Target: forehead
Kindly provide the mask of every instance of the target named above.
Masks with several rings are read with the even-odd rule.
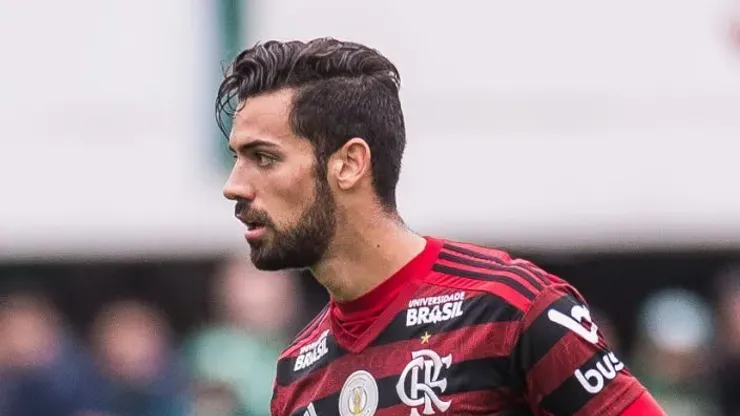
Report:
[[[289,119],[294,92],[288,89],[285,89],[249,98],[241,103],[241,107],[234,117],[229,141],[231,146],[235,148],[256,140],[271,142],[276,145],[292,147],[301,145],[301,142],[307,142],[295,136],[290,126]]]

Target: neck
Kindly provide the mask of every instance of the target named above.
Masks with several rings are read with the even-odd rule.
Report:
[[[378,218],[363,217],[358,223],[346,224],[336,236],[321,262],[310,269],[320,284],[326,288],[333,299],[340,302],[352,301],[367,293],[391,276],[425,249],[426,242],[424,238],[412,232],[396,219],[383,215]]]

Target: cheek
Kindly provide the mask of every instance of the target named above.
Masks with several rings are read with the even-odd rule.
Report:
[[[276,189],[276,195],[281,205],[279,209],[282,217],[286,220],[290,222],[296,221],[313,203],[315,198],[315,177],[311,168],[303,168],[290,173],[281,178],[281,186]]]

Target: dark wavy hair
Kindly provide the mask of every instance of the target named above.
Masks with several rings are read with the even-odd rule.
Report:
[[[399,97],[400,77],[396,66],[379,52],[361,44],[328,38],[319,38],[307,42],[297,41],[269,41],[242,51],[229,66],[218,91],[215,109],[219,128],[228,137],[228,123],[245,99],[286,88],[295,90],[290,116],[291,128],[295,134],[310,141],[314,148],[318,171],[325,177],[327,159],[350,139],[356,137],[364,139],[370,148],[373,185],[381,204],[387,209],[396,211],[395,192],[400,173],[401,161],[405,145],[405,125]]]

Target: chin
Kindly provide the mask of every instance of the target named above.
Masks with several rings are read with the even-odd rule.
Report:
[[[258,249],[257,250],[253,249],[251,253],[251,261],[258,270],[267,271],[294,270],[301,270],[309,268],[315,263],[310,261],[303,253],[291,255],[284,252],[279,253],[275,252],[269,252],[263,249],[262,250]]]
[[[281,266],[280,264],[252,260],[253,264],[254,264],[255,268],[261,271],[265,271],[269,272],[285,270],[286,268]]]
[[[277,271],[291,268],[282,256],[267,252],[264,247],[260,248],[254,248],[253,246],[251,253],[251,260],[253,264],[258,270],[265,271]]]

